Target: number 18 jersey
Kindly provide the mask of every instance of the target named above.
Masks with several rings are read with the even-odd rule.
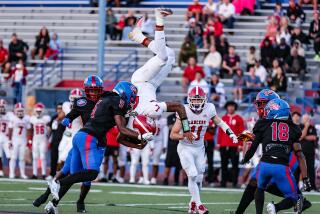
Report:
[[[196,135],[196,139],[191,143],[187,140],[181,140],[180,143],[185,145],[199,147],[204,145],[204,137],[207,129],[209,125],[210,120],[217,115],[215,106],[211,103],[206,103],[201,113],[197,114],[192,111],[188,105],[188,104],[184,105],[185,107],[191,131],[193,133]]]

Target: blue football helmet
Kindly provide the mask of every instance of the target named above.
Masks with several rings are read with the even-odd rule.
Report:
[[[103,83],[102,79],[98,76],[94,75],[91,75],[87,77],[84,82],[84,87],[87,98],[95,102],[97,102],[98,101],[100,97],[103,92]]]
[[[136,100],[138,90],[136,87],[136,86],[129,82],[125,81],[121,81],[117,83],[113,89],[113,91],[117,93],[125,102],[126,107],[129,111],[130,110],[134,107]]]
[[[289,118],[290,114],[290,107],[288,103],[282,99],[278,98],[276,99],[274,99],[268,102],[264,110],[266,114],[266,119],[283,119],[285,120]]]
[[[254,102],[255,106],[256,106],[257,112],[259,116],[260,117],[264,117],[265,115],[264,111],[265,107],[270,100],[280,98],[278,94],[272,90],[268,89],[263,89],[258,93]]]

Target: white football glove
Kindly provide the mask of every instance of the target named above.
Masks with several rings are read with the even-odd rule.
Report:
[[[238,143],[238,139],[236,135],[235,134],[231,134],[230,137],[233,141],[233,144],[237,144]]]
[[[138,138],[140,140],[142,140],[148,142],[153,140],[154,138],[153,134],[149,132],[147,133],[141,135],[141,133]]]

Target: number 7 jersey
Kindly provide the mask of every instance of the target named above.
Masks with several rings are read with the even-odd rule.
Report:
[[[211,103],[205,103],[205,105],[201,113],[197,114],[195,113],[190,109],[188,104],[183,105],[185,107],[189,123],[190,128],[192,133],[196,134],[196,139],[191,143],[187,140],[181,140],[180,143],[190,146],[199,147],[204,145],[204,137],[207,129],[209,125],[211,119],[217,115],[215,106]],[[177,118],[179,118],[178,116],[177,114]]]
[[[11,128],[13,129],[12,136],[12,143],[27,143],[27,130],[31,128],[30,119],[30,117],[28,116],[24,116],[22,119],[17,117],[16,115],[13,115],[11,119],[10,118],[9,128]]]

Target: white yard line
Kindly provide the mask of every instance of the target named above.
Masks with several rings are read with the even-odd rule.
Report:
[[[46,191],[47,188],[42,188],[28,187],[29,190],[42,191]],[[102,191],[103,190],[96,189],[92,189],[91,188],[90,193],[101,193]],[[71,189],[67,192],[78,192],[76,193],[80,192],[80,189]]]
[[[107,192],[111,194],[128,195],[139,195],[152,196],[169,197],[173,197],[171,196],[178,197],[190,197],[190,194],[186,193],[180,193],[164,192],[138,192],[122,191],[110,191],[112,192]]]

